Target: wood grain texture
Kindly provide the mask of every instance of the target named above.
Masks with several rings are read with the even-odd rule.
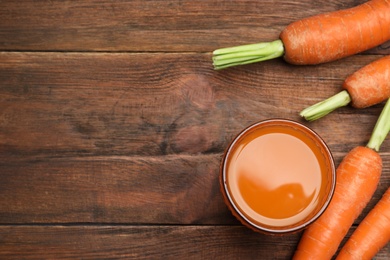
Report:
[[[65,226],[52,227],[28,226],[22,228],[5,226],[0,228],[0,233],[5,235],[0,238],[0,257],[9,259],[24,258],[77,258],[82,255],[84,259],[115,259],[119,258],[132,259],[224,259],[229,258],[252,259],[261,256],[268,258],[288,259],[295,248],[298,235],[293,235],[281,238],[266,237],[242,227],[208,226],[155,226],[151,227],[145,226],[128,227],[124,226],[108,226],[104,227],[86,226],[69,227]],[[39,244],[47,244],[47,249],[40,248]],[[267,249],[272,246],[273,252]]]
[[[103,157],[43,160],[9,163],[0,167],[2,179],[0,186],[0,223],[111,223],[144,224],[237,224],[223,203],[219,190],[218,175],[219,155],[210,155],[206,156],[170,156],[150,158],[136,157]]]
[[[138,226],[109,226],[57,226],[53,227],[39,226],[25,226],[21,227],[7,226],[0,226],[0,258],[9,259],[67,259],[71,258],[96,259],[260,259],[291,259],[301,233],[298,233],[282,237],[274,237],[256,233],[246,228],[239,226],[232,227],[228,226]],[[375,259],[380,260],[388,259],[389,245],[378,253]],[[350,237],[350,231],[346,237]],[[46,245],[45,249],[40,245]]]
[[[26,156],[41,157],[85,156],[98,155],[155,156],[173,154],[195,154],[222,153],[233,137],[246,126],[260,120],[275,117],[283,117],[303,122],[297,113],[303,108],[339,92],[345,77],[362,66],[377,58],[377,56],[358,56],[321,66],[305,67],[291,66],[280,60],[217,72],[212,70],[208,54],[97,54],[71,53],[34,53],[2,52],[0,56],[0,99],[0,150],[2,156],[15,157]],[[311,123],[304,122],[323,136],[334,152],[344,152],[354,146],[367,142],[383,103],[367,109],[357,110],[350,107],[343,108],[319,121]],[[385,141],[383,152],[390,145]]]
[[[278,60],[219,72],[212,71],[207,54],[135,54],[25,53],[1,53],[0,75],[0,151],[2,179],[0,186],[0,223],[63,223],[82,222],[172,224],[227,224],[236,223],[224,207],[218,188],[217,174],[222,154],[233,137],[246,126],[257,121],[274,117],[281,117],[302,121],[297,114],[299,110],[340,90],[343,78],[361,65],[370,62],[376,56],[356,56],[343,61],[309,68],[292,66]],[[366,144],[383,103],[374,107],[362,110],[346,107],[314,123],[307,123],[327,141],[337,162],[354,146]],[[384,162],[382,181],[373,202],[380,198],[380,193],[390,184],[389,153],[390,142],[385,142],[382,147]]]
[[[280,59],[218,71],[213,71],[210,52],[217,48],[276,39],[283,28],[292,21],[319,13],[347,8],[360,4],[364,0],[330,1],[276,1],[224,0],[208,1],[168,0],[120,0],[60,1],[0,0],[0,259],[62,259],[66,258],[105,259],[290,259],[298,242],[300,233],[282,237],[270,237],[256,233],[242,226],[232,215],[223,202],[218,183],[219,166],[224,151],[233,137],[250,124],[268,118],[281,117],[299,121],[313,128],[328,143],[337,165],[351,148],[367,143],[383,104],[360,110],[345,107],[316,122],[304,122],[297,113],[302,109],[340,91],[343,80],[354,71],[381,56],[390,54],[390,43],[349,58],[318,66],[292,66]],[[390,140],[386,140],[380,149],[384,167],[379,187],[368,206],[356,221],[353,230],[390,184]],[[378,260],[389,259],[390,249],[388,244],[377,256]]]
[[[179,156],[167,156],[152,158],[134,158],[118,157],[49,159],[33,161],[19,161],[12,163],[4,163],[0,168],[2,180],[0,184],[0,223],[44,223],[48,224],[65,223],[116,223],[139,224],[197,224],[201,225],[208,224],[238,224],[223,202],[219,189],[218,174],[221,155],[217,155]],[[385,163],[380,185],[372,200],[362,216],[378,201],[383,193],[390,184],[390,166]],[[388,153],[383,158],[386,163],[390,159]]]
[[[170,0],[146,1],[142,0],[124,1],[102,1],[98,0],[90,1],[38,1],[24,0],[20,1],[4,0],[0,2],[0,50],[53,50],[72,51],[123,51],[200,52],[209,52],[217,48],[262,41],[268,41],[277,39],[282,29],[290,23],[298,19],[325,12],[333,11],[352,7],[364,2],[364,0],[332,1],[300,1],[282,0],[252,1],[248,0],[236,1],[219,0],[215,1],[206,1],[198,0],[194,1]],[[375,53],[389,53],[389,42],[372,51]]]

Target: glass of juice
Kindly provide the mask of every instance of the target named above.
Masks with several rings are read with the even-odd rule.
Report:
[[[336,178],[334,161],[331,153],[327,145],[319,135],[305,125],[291,120],[281,119],[269,119],[251,125],[238,134],[227,149],[222,160],[220,176],[221,189],[225,202],[235,217],[243,224],[253,230],[269,234],[283,234],[296,232],[302,230],[318,218],[326,208],[330,201],[334,191]]]

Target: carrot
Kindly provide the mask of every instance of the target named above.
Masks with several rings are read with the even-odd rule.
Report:
[[[356,108],[365,108],[379,103],[389,98],[390,98],[390,55],[381,58],[372,62],[355,72],[344,80],[342,87],[344,90],[337,94],[325,100],[306,108],[300,112],[300,115],[309,121],[312,121],[320,118],[330,113],[336,109],[349,104]]]
[[[380,179],[382,168],[382,160],[378,152],[381,144],[390,130],[390,98],[386,104],[376,124],[370,139],[366,146],[358,146],[351,150],[343,159],[337,169],[336,173],[337,177],[335,191],[329,206],[317,220],[305,230],[302,236],[294,255],[293,259],[331,259],[337,250],[342,240],[355,220],[360,214],[371,198],[376,189]]]
[[[238,65],[252,63],[282,57],[289,63],[299,65],[305,65],[318,64],[336,60],[367,50],[390,40],[390,31],[387,25],[390,24],[390,0],[373,0],[351,8],[317,15],[299,20],[290,24],[281,32],[278,40],[270,42],[252,44],[218,49],[213,52],[213,64],[215,69],[220,69]]]
[[[382,198],[368,214],[359,225],[355,231],[343,247],[335,260],[357,259],[361,260],[366,259],[372,259],[379,251],[382,248],[390,241],[390,186],[382,197]]]

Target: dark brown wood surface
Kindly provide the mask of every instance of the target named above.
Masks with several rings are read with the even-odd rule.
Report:
[[[249,124],[265,119],[279,117],[300,121],[314,129],[328,143],[337,165],[346,153],[355,146],[366,144],[384,103],[360,111],[346,106],[316,122],[306,123],[297,115],[301,109],[338,92],[345,77],[371,61],[390,53],[390,43],[343,60],[316,66],[292,66],[280,59],[218,71],[213,71],[210,52],[217,48],[276,39],[283,28],[292,21],[318,13],[351,7],[365,1],[251,1],[237,0],[191,1],[187,0],[149,1],[16,1],[0,1],[0,259],[50,259],[54,258],[109,259],[123,258],[148,259],[290,259],[302,233],[279,237],[272,237],[256,233],[244,227],[232,216],[223,202],[218,183],[219,164],[224,150],[235,135]],[[378,200],[390,184],[390,141],[388,137],[381,148],[383,171],[380,184],[372,200],[352,228],[347,237]],[[377,254],[377,259],[390,259],[390,244]]]

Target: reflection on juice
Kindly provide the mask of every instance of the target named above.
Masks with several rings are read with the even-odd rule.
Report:
[[[289,126],[273,125],[253,130],[241,137],[236,148],[230,151],[230,155],[227,162],[227,181],[230,192],[236,205],[247,218],[257,223],[272,226],[288,226],[303,220],[310,215],[312,211],[318,207],[321,200],[320,195],[324,190],[327,182],[326,175],[329,167],[325,162],[324,156],[320,148],[316,145],[311,137]]]

